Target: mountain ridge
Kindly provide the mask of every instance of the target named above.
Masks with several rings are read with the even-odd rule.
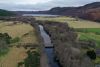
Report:
[[[43,14],[49,14],[62,15],[68,16],[77,17],[89,20],[98,21],[100,22],[100,2],[92,2],[94,3],[90,3],[83,6],[77,7],[55,7],[49,10],[45,11],[38,11],[32,13]]]
[[[47,14],[60,15],[66,16],[77,17],[84,19],[96,21],[100,22],[100,2],[92,2],[94,3],[90,3],[83,6],[75,7],[56,7],[49,9],[51,10],[41,11],[14,11],[18,14]]]

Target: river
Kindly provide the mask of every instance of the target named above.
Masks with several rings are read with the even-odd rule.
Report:
[[[56,15],[46,14],[23,14],[23,16],[37,16],[48,17],[55,17],[60,15]]]
[[[48,60],[50,67],[60,67],[59,63],[54,60],[55,54],[54,55],[54,50],[53,49],[55,48],[52,47],[53,45],[51,42],[50,36],[46,33],[42,25],[39,25],[40,30],[42,38],[43,38],[45,47],[45,51],[48,58]]]

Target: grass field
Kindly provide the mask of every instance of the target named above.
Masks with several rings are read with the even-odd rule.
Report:
[[[19,23],[15,25],[11,24],[13,25],[7,25],[10,23],[3,23],[5,24],[1,23],[0,25],[1,29],[0,27],[0,32],[4,33],[8,33],[11,37],[20,37],[26,33],[30,32],[30,31],[34,30],[30,25],[26,24],[21,24]]]
[[[20,41],[18,43],[14,43],[10,45],[16,45],[20,43],[23,45],[24,44],[30,43],[34,45],[35,44],[36,45],[37,44],[38,45],[39,44],[37,36],[35,30],[35,28],[34,28],[28,24],[21,23],[15,24],[12,23],[14,22],[8,22],[0,21],[0,33],[8,33],[12,38],[16,38],[16,37],[20,38]],[[0,67],[17,67],[18,63],[23,61],[27,56],[26,51],[28,50],[22,47],[18,48],[14,46],[9,48],[9,52],[4,56],[0,57]]]
[[[78,33],[80,36],[80,38],[78,39],[83,40],[92,40],[96,42],[96,47],[99,48],[100,48],[100,35],[98,35],[91,33]]]
[[[93,33],[99,35],[100,35],[100,28],[79,28],[75,29],[76,31],[86,33]]]
[[[18,62],[24,61],[22,60],[25,59],[26,55],[27,56],[25,52],[26,52],[24,48],[20,48],[12,47],[14,48],[10,48],[10,50],[8,54],[3,57],[2,58],[0,62],[0,67],[17,67]]]
[[[97,47],[98,48],[100,48],[100,28],[78,28],[76,29],[75,29],[78,33],[80,37],[80,40],[92,40],[96,41]]]
[[[88,40],[92,40],[96,42],[96,49],[100,49],[100,28],[82,28],[84,29],[80,28],[82,29],[76,29],[77,33],[78,31],[79,36],[79,40],[83,40],[87,41]],[[100,64],[100,56],[97,56],[96,61],[95,59],[94,63],[99,64]]]
[[[37,20],[44,20],[55,21],[68,23],[70,27],[77,28],[100,28],[100,23],[95,22],[91,21],[84,20],[80,19],[77,19],[69,17],[36,17]]]

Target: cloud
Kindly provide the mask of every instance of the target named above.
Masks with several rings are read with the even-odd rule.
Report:
[[[0,3],[5,3],[14,4],[12,3],[17,4],[34,4],[41,3],[45,3],[52,0],[0,0]]]
[[[98,2],[96,1],[100,2],[100,0],[54,0],[49,3],[50,4],[56,6],[79,6],[83,5],[94,2]]]
[[[31,1],[27,0],[19,0],[21,1],[15,0],[0,0],[0,7],[1,9],[14,10],[47,10],[53,7],[58,7],[58,6],[62,7],[75,6],[81,6],[89,3],[96,2],[100,2],[100,0],[29,0]]]

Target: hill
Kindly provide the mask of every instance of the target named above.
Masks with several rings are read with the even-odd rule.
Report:
[[[60,15],[64,15],[68,16],[77,17],[90,20],[96,21],[100,21],[100,2],[96,2],[88,4],[87,4],[83,6],[77,7],[55,7],[49,10],[45,11],[38,11],[32,13],[43,14],[51,14]]]
[[[53,14],[67,15],[68,16],[78,17],[82,18],[96,21],[100,21],[100,2],[93,2],[95,3],[91,3],[83,6],[77,7],[56,7],[49,10],[48,13]]]
[[[12,16],[16,15],[16,14],[10,11],[0,9],[0,16]]]

